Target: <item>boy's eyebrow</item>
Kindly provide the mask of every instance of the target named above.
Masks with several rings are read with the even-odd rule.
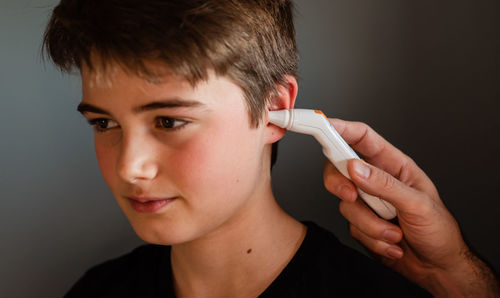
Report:
[[[191,107],[201,107],[206,105],[198,101],[193,100],[189,100],[177,98],[170,98],[172,99],[168,99],[151,102],[151,103],[134,108],[134,112],[138,113],[141,112],[153,110],[157,109],[168,108]]]
[[[201,107],[206,105],[198,101],[192,100],[186,100],[178,98],[169,99],[154,101],[150,103],[143,105],[137,107],[133,109],[134,113],[138,113],[157,109],[168,108],[193,107]],[[110,113],[103,109],[90,104],[84,103],[80,103],[77,108],[77,112],[78,111],[83,114],[89,112],[101,114],[110,115]]]
[[[87,112],[89,112],[101,114],[110,115],[110,113],[102,109],[97,107],[90,104],[82,103],[80,103],[77,108],[77,111],[83,114]]]

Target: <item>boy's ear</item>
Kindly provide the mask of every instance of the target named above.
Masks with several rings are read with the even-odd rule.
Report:
[[[298,91],[298,85],[297,81],[295,77],[290,75],[286,75],[284,80],[285,84],[277,84],[277,88],[278,94],[275,94],[270,104],[267,109],[265,117],[265,122],[267,133],[267,143],[274,143],[280,140],[284,136],[286,129],[277,126],[269,122],[269,118],[268,113],[270,111],[286,109],[293,109]]]

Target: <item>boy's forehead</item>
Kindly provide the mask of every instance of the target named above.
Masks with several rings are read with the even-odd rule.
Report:
[[[166,106],[189,107],[178,102],[199,102],[200,104],[190,106],[209,110],[218,109],[218,106],[225,106],[229,108],[235,105],[245,104],[243,90],[229,78],[222,76],[217,76],[214,71],[210,71],[207,79],[198,82],[194,86],[186,79],[177,75],[172,75],[167,68],[163,70],[164,75],[153,78],[140,76],[118,64],[110,64],[105,68],[100,68],[83,66],[81,70],[82,82],[82,103],[101,105],[116,102],[122,104],[129,103],[134,106],[169,102]],[[111,98],[119,99],[118,101],[108,100]]]

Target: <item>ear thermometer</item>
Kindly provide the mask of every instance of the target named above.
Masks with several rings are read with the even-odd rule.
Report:
[[[351,179],[347,169],[348,159],[360,159],[354,151],[342,138],[330,123],[321,110],[297,109],[288,110],[269,111],[269,121],[274,124],[282,128],[299,133],[308,134],[314,136],[323,148],[323,153],[346,178]],[[366,204],[370,207],[381,217],[388,220],[393,219],[396,215],[396,210],[393,205],[377,197],[364,192],[361,189],[357,188],[359,194]]]

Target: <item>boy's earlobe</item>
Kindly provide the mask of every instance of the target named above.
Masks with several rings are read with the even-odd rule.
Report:
[[[266,126],[267,132],[267,142],[265,143],[271,144],[277,142],[282,139],[286,132],[286,129],[284,128],[279,127],[273,124],[269,123],[269,121],[267,121],[267,128]]]
[[[269,122],[268,111],[280,110],[285,109],[293,109],[298,91],[298,86],[297,81],[295,77],[290,75],[285,75],[285,84],[278,84],[277,87],[278,94],[275,95],[266,112],[265,118],[265,124],[267,125],[268,135],[267,143],[274,143],[280,140],[284,136],[286,129],[277,126]]]

